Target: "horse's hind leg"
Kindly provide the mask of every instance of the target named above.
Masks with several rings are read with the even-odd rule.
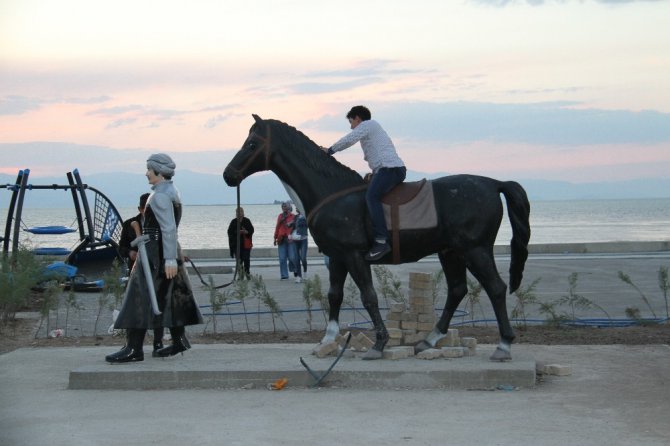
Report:
[[[325,334],[321,341],[322,344],[334,342],[339,332],[339,315],[341,306],[343,301],[344,291],[344,285],[347,275],[347,270],[344,263],[331,258],[329,264],[329,288],[328,292],[329,312],[329,320]]]
[[[366,360],[381,359],[383,356],[383,350],[389,339],[389,335],[380,313],[379,308],[377,295],[373,285],[372,276],[370,266],[363,258],[362,254],[358,253],[349,258],[348,270],[352,278],[360,290],[363,306],[367,310],[375,329],[376,337],[375,343],[372,348],[368,350],[362,358]]]
[[[468,268],[474,276],[480,283],[486,292],[492,304],[498,325],[500,336],[500,342],[490,359],[496,361],[500,361],[511,360],[511,345],[515,337],[514,332],[510,324],[507,312],[506,301],[507,286],[498,273],[493,256],[492,250],[482,248],[468,252],[467,256]]]
[[[416,344],[414,348],[415,354],[427,349],[435,347],[438,341],[446,336],[451,320],[462,300],[467,293],[466,269],[464,259],[459,255],[452,253],[439,253],[439,257],[446,279],[448,290],[447,299],[441,317],[431,332],[427,335],[426,339]]]

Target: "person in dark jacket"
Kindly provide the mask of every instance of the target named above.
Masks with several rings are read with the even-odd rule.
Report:
[[[301,283],[304,275],[307,271],[308,230],[307,220],[297,207],[293,225],[293,231],[290,236],[292,243],[289,244],[290,256],[294,269],[294,274],[296,283]],[[303,268],[301,273],[301,267]]]
[[[129,274],[136,260],[138,251],[137,247],[132,247],[131,242],[135,239],[137,235],[131,224],[137,221],[141,229],[144,221],[144,213],[147,200],[150,195],[148,192],[140,196],[138,209],[139,213],[135,216],[128,219],[123,222],[119,245],[119,252],[121,256],[126,262]]]
[[[241,272],[246,278],[250,278],[250,255],[253,245],[252,240],[254,228],[250,220],[245,216],[243,208],[239,207],[236,211],[236,217],[231,220],[227,231],[229,243],[230,255],[231,258],[236,258],[239,245],[239,259],[237,259],[237,264],[242,266]],[[238,231],[239,224],[239,233]]]

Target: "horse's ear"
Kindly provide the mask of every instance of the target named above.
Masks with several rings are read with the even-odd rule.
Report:
[[[254,114],[252,114],[253,117],[256,122],[256,123],[260,123],[262,120],[258,115]]]

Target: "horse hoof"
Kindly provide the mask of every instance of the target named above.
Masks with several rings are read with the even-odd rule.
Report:
[[[382,359],[383,357],[383,352],[375,349],[370,349],[362,356],[361,360],[373,360]]]
[[[505,361],[509,361],[512,359],[510,351],[506,351],[499,348],[496,348],[496,349],[489,359],[492,361],[498,361],[502,362]]]
[[[415,355],[425,350],[433,348],[427,341],[423,340],[415,345],[414,348],[414,353]]]

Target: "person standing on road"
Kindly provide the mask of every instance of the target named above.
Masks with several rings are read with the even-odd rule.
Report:
[[[307,271],[308,228],[307,221],[298,208],[296,210],[296,214],[294,219],[293,230],[291,234],[291,242],[289,246],[294,269],[294,274],[296,277],[296,283],[301,283],[303,276]]]
[[[230,223],[227,231],[229,242],[230,258],[235,258],[237,254],[237,250],[239,245],[239,259],[237,259],[238,267],[241,266],[242,275],[246,278],[250,278],[250,258],[251,248],[253,247],[252,238],[254,232],[254,228],[250,220],[245,216],[243,207],[239,207],[236,211],[236,218],[232,219]],[[239,225],[239,234],[238,231],[238,223]]]
[[[289,250],[289,244],[291,241],[289,237],[292,231],[293,222],[295,217],[292,211],[292,205],[288,202],[283,202],[281,205],[282,212],[278,215],[274,235],[274,245],[278,247],[278,252],[280,271],[280,280],[288,280],[289,276],[289,271],[288,264],[290,251]]]
[[[172,356],[191,348],[185,334],[185,326],[204,323],[195,300],[189,279],[183,263],[183,256],[179,245],[177,228],[181,219],[182,207],[180,195],[173,183],[172,178],[175,172],[175,163],[167,154],[159,153],[150,156],[147,162],[147,179],[153,190],[147,201],[142,234],[149,237],[140,256],[140,260],[131,272],[120,312],[114,324],[114,329],[127,329],[127,343],[120,351],[106,356],[106,361],[112,363],[126,363],[144,360],[143,343],[146,331],[155,327],[169,327],[173,344],[154,352],[154,356],[163,357]],[[147,278],[148,274],[152,281],[156,300],[160,314],[154,315]],[[149,266],[150,272],[145,271],[145,261]],[[143,254],[147,255],[146,259],[141,258]]]

